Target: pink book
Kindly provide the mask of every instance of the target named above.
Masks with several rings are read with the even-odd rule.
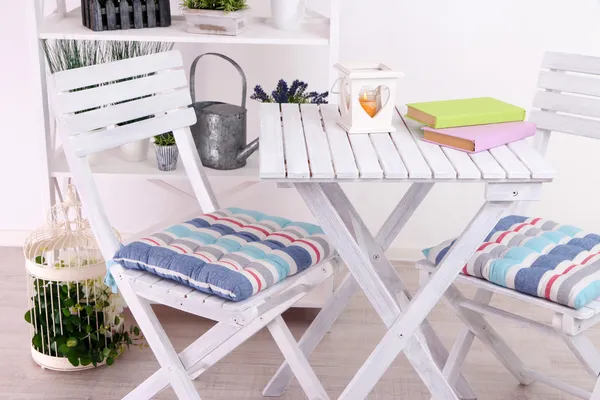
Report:
[[[423,127],[425,141],[471,153],[476,153],[526,138],[534,135],[536,131],[535,124],[528,122],[512,122],[504,123],[440,129],[435,129],[427,126]]]

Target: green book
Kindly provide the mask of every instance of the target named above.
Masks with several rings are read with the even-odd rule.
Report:
[[[522,108],[488,97],[482,98],[476,98],[442,101],[416,103],[408,104],[408,110],[407,117],[418,121],[436,129],[467,126],[524,121],[526,113]]]

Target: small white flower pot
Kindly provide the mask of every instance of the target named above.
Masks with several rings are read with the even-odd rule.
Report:
[[[306,6],[306,0],[271,0],[272,23],[278,30],[294,30],[299,27],[304,17]]]
[[[133,142],[120,146],[121,155],[124,160],[132,162],[138,162],[146,160],[148,156],[149,145],[150,141],[149,139],[145,139]]]
[[[187,31],[190,33],[218,35],[236,36],[242,33],[246,30],[248,23],[247,15],[250,9],[249,8],[233,12],[226,12],[215,10],[190,9],[184,8],[182,12],[185,17],[187,25]]]

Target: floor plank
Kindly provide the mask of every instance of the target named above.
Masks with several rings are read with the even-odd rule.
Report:
[[[19,249],[0,248],[0,314],[2,321],[0,332],[0,399],[21,400],[108,400],[119,399],[157,369],[157,364],[150,350],[132,349],[110,367],[70,374],[42,370],[34,364],[29,353],[29,331],[23,316],[26,306],[26,297],[23,258]],[[337,398],[385,332],[383,325],[362,294],[355,297],[334,328],[310,359],[315,370],[332,399]],[[195,382],[203,399],[262,399],[260,392],[283,359],[267,331],[263,330]],[[537,383],[522,388],[477,341],[467,361],[465,374],[482,400],[569,400],[574,398]],[[498,324],[497,328],[524,358],[530,366],[591,390],[593,383],[566,348],[558,341],[515,326]],[[401,399],[414,400],[429,399],[426,390],[404,357],[399,357],[370,396],[374,399]],[[161,307],[157,307],[157,313],[179,351],[213,325],[210,321]],[[438,305],[431,316],[432,324],[446,345],[450,346],[461,324],[444,305]],[[311,313],[295,311],[285,315],[295,336],[299,337],[310,323]],[[280,399],[288,400],[305,399],[299,384],[295,381]],[[398,264],[401,274],[406,277],[410,288],[416,289],[416,274],[409,265]],[[522,305],[507,299],[495,299],[495,305],[500,304],[508,310],[524,309]],[[527,306],[527,313],[541,319],[549,315]],[[169,389],[160,394],[157,399],[175,399],[173,392]],[[591,339],[600,344],[600,331],[592,330]]]

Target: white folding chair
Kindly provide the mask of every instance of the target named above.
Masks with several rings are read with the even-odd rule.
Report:
[[[189,127],[197,121],[194,110],[188,107],[191,101],[181,55],[178,50],[57,73],[52,76],[52,104],[59,123],[59,128],[67,160],[95,235],[106,260],[111,260],[120,247],[102,206],[86,156],[90,154],[170,131],[174,132],[181,159],[203,212],[213,212],[218,206],[196,151]],[[126,399],[149,399],[170,384],[179,399],[200,399],[192,381],[266,325],[307,396],[312,399],[327,399],[327,395],[280,315],[309,292],[331,276],[336,261],[328,259],[241,302],[229,302],[138,270],[127,270],[117,264],[110,267],[119,289],[162,368],[127,395]],[[152,309],[150,302],[158,303],[216,321],[216,325],[179,354],[174,349]],[[137,121],[124,125],[119,123]]]
[[[499,317],[541,333],[560,337],[589,373],[597,379],[600,373],[600,353],[594,345],[585,335],[586,331],[600,322],[600,297],[581,309],[575,309],[499,286],[475,277],[460,275],[458,281],[470,284],[478,289],[474,299],[466,299],[454,285],[445,293],[445,300],[457,313],[467,327],[459,336],[453,347],[444,370],[445,376],[456,377],[469,351],[474,338],[478,338],[493,352],[499,349],[498,343],[487,341],[487,333],[491,328],[488,322],[477,323],[473,315],[489,315]],[[534,109],[528,119],[536,124],[538,129],[537,148],[544,155],[552,131],[600,139],[600,68],[600,58],[587,56],[548,52],[544,56],[538,82],[539,91],[536,95],[533,104]],[[512,364],[504,359],[504,364],[523,385],[538,381],[583,399],[600,400],[600,379],[593,393],[524,367],[516,357]],[[554,312],[553,320],[546,324],[491,306],[489,302],[494,294],[504,295]],[[430,262],[425,260],[417,263],[423,283],[436,267]],[[517,213],[522,214],[524,207],[520,205]]]

